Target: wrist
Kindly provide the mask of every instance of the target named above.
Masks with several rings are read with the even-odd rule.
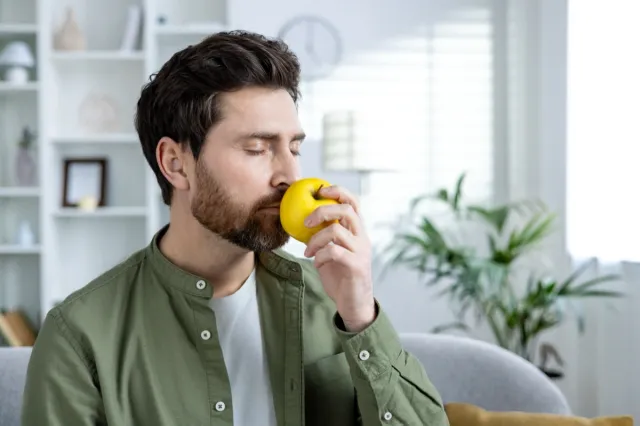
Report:
[[[375,301],[373,297],[369,303],[357,309],[346,311],[337,310],[347,332],[357,333],[362,331],[371,325],[375,320],[377,316],[377,310]]]

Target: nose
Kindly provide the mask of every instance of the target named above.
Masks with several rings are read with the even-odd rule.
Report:
[[[288,151],[274,157],[274,170],[271,183],[274,188],[286,189],[294,182],[300,178],[300,167],[298,157]]]

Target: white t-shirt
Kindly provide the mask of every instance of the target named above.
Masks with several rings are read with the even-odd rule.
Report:
[[[230,296],[211,299],[210,305],[216,316],[217,328],[226,366],[230,380],[232,393],[234,426],[276,426],[276,421],[267,360],[264,352],[256,289],[255,270],[240,289]]]

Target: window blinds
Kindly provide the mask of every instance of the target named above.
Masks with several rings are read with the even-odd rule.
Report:
[[[452,187],[461,172],[467,172],[466,194],[468,199],[483,201],[492,199],[494,179],[494,75],[494,7],[503,2],[481,1],[431,0],[425,2],[421,24],[385,39],[373,48],[350,52],[328,78],[306,86],[303,92],[304,100],[303,123],[312,137],[321,137],[322,114],[328,111],[350,109],[367,113],[376,129],[369,145],[380,161],[393,165],[397,171],[392,173],[374,173],[370,178],[366,216],[369,225],[393,221],[407,210],[411,198],[444,186]]]

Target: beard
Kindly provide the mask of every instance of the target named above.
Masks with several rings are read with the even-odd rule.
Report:
[[[237,202],[212,175],[201,161],[197,161],[195,172],[197,191],[191,203],[191,212],[198,222],[208,230],[235,245],[250,251],[256,252],[269,251],[282,247],[288,242],[289,236],[282,227],[279,216],[260,210],[266,207],[279,203],[285,192],[280,190],[262,198],[249,206]]]

